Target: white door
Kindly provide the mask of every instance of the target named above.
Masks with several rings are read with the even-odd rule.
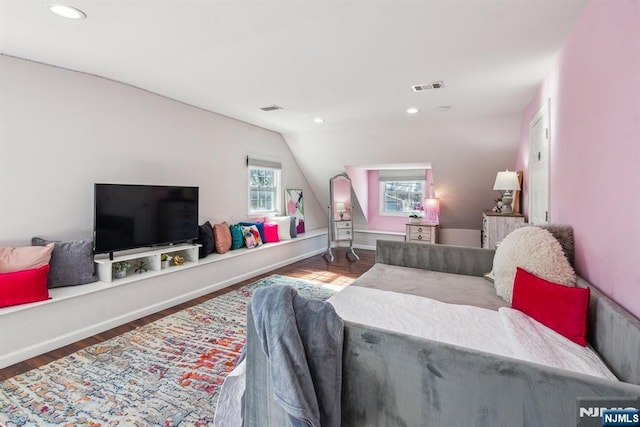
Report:
[[[529,160],[529,222],[533,224],[545,224],[550,222],[549,213],[549,146],[550,140],[549,117],[549,111],[548,104],[545,104],[538,112],[530,122],[530,148],[531,148]]]

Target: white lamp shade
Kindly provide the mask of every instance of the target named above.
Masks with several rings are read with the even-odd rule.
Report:
[[[337,202],[336,204],[336,208],[338,212],[346,212],[346,207],[344,202]]]
[[[493,189],[496,190],[505,191],[520,190],[520,187],[517,172],[508,170],[498,172],[496,178]]]

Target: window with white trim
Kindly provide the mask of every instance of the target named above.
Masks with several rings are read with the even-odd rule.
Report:
[[[423,209],[422,204],[426,194],[425,188],[426,186],[425,171],[380,170],[379,173],[379,214],[382,216],[405,216]]]
[[[251,215],[263,215],[277,213],[281,204],[280,193],[281,195],[281,167],[280,163],[256,159],[247,157],[248,175],[248,213]]]

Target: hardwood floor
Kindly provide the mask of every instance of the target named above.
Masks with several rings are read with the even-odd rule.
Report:
[[[81,349],[104,341],[194,305],[198,304],[272,274],[276,274],[337,285],[346,286],[370,268],[375,263],[375,251],[361,250],[355,250],[361,260],[354,262],[347,260],[345,248],[336,248],[334,251],[335,259],[331,264],[321,255],[315,256],[255,277],[224,289],[217,291],[126,324],[33,358],[27,360],[0,370],[0,381],[6,379],[51,362]]]

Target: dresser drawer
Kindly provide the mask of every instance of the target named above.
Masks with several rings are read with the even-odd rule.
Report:
[[[425,233],[412,233],[409,239],[411,241],[431,241],[431,234],[432,233],[429,232]]]
[[[406,229],[406,235],[405,240],[412,242],[437,243],[437,225],[425,225],[407,224]]]
[[[351,229],[351,222],[349,221],[339,221],[335,222],[336,229]]]
[[[431,236],[431,232],[432,232],[430,227],[418,226],[414,226],[410,228],[410,240],[421,240],[425,239],[429,240]]]
[[[349,229],[341,229],[337,228],[336,231],[336,240],[351,240],[352,238],[351,230]]]
[[[351,221],[335,221],[334,224],[334,240],[353,240],[352,233],[352,225]]]

